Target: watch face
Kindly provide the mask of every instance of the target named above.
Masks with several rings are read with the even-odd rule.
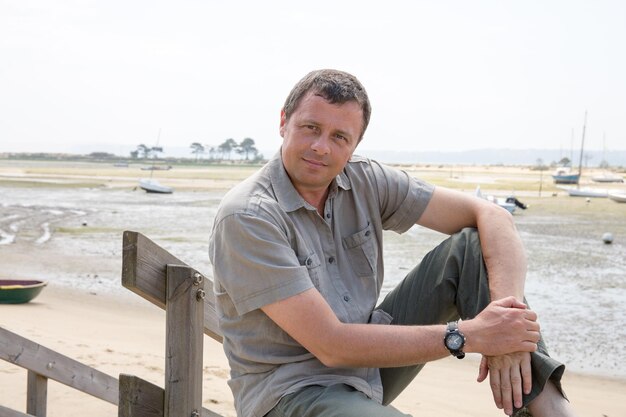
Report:
[[[456,333],[451,333],[453,334],[448,335],[446,342],[447,347],[451,350],[459,350],[463,345],[463,337],[460,335]]]

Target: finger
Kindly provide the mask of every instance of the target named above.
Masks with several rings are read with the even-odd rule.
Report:
[[[539,342],[541,337],[541,333],[537,331],[529,331],[528,334],[528,340],[536,344],[537,343]]]
[[[501,389],[500,380],[500,373],[496,371],[490,373],[490,385],[492,392],[495,404],[497,408],[501,409],[503,408],[502,401]]]
[[[520,365],[521,374],[523,383],[523,390],[526,395],[530,394],[532,387],[532,375],[531,362],[530,355],[525,355]]]
[[[510,379],[512,391],[513,403],[516,408],[521,408],[523,404],[523,392],[521,372],[520,368],[516,367],[511,369]]]
[[[537,343],[532,341],[523,341],[519,343],[519,349],[516,349],[516,351],[523,352],[535,352],[537,349]]]
[[[528,320],[534,322],[536,322],[538,317],[536,312],[535,312],[532,310],[526,310],[524,313],[524,317]]]
[[[477,378],[477,382],[483,382],[486,378],[488,374],[489,369],[488,366],[488,361],[486,357],[482,356],[481,362],[479,368],[479,373]]]
[[[527,320],[526,319],[525,326],[526,330],[539,333],[541,329],[540,323]]]
[[[510,296],[499,300],[496,300],[494,303],[499,306],[511,308],[526,309],[527,305],[523,303],[518,300],[513,296]]]
[[[502,406],[506,415],[511,415],[513,411],[511,378],[510,373],[508,368],[503,368],[500,373],[501,396],[502,400]]]

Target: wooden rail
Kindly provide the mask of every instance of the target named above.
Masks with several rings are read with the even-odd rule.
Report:
[[[118,417],[220,417],[215,413],[201,407],[202,381],[202,353],[203,333],[220,342],[223,340],[216,315],[212,282],[200,273],[177,258],[140,233],[125,230],[123,237],[122,285],[137,294],[156,305],[166,309],[166,353],[165,386],[164,390],[132,375],[120,375],[120,401]]]
[[[182,261],[177,258],[140,233],[131,231],[124,231],[123,239],[122,285],[133,292],[160,307],[165,309],[166,292],[167,265],[170,264],[190,267]],[[212,281],[203,278],[203,289],[205,293],[204,304],[204,333],[217,341],[222,342],[222,334],[219,328],[215,307]],[[203,275],[194,270],[194,274]]]
[[[152,417],[159,417],[164,416],[164,409],[165,393],[164,389],[157,386],[134,375],[120,374],[120,406],[118,417],[129,417],[133,416]],[[206,408],[202,408],[201,417],[222,417],[222,416]]]
[[[28,370],[27,383],[27,415],[0,406],[0,417],[7,417],[28,415],[40,417],[46,417],[47,395],[47,380],[51,379],[115,405],[118,405],[118,380],[111,376],[38,344],[0,327],[0,358]]]
[[[120,374],[119,380],[4,329],[0,328],[0,358],[28,369],[27,394],[27,411],[23,413],[0,406],[0,417],[45,417],[47,404],[47,380],[51,379],[118,406],[118,417],[222,417],[217,413],[201,407],[203,334],[221,343],[223,339],[218,323],[215,307],[212,282],[193,268],[181,261],[140,233],[127,231],[123,235],[122,285],[166,311],[166,339],[165,390],[134,375]]]

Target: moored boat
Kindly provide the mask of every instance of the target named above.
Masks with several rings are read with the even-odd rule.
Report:
[[[595,176],[592,177],[592,181],[602,183],[622,183],[624,182],[623,177],[618,175],[612,174],[605,174],[601,175]]]
[[[617,192],[609,192],[608,194],[608,198],[616,202],[621,203],[626,203],[626,191],[620,192],[615,191]]]
[[[555,171],[552,175],[555,184],[579,184],[580,174],[578,173],[572,173],[569,169],[561,168]]]
[[[151,179],[141,179],[139,182],[139,187],[149,193],[154,193],[169,194],[173,193],[173,188],[160,184],[157,180]]]
[[[16,304],[27,303],[39,295],[39,294],[47,284],[47,281],[29,280],[14,280],[0,279],[0,304]]]
[[[583,188],[565,187],[558,187],[566,192],[570,195],[568,196],[577,197],[604,198],[608,197],[608,190],[604,189]]]
[[[505,199],[496,197],[491,195],[484,196],[481,191],[480,186],[477,186],[475,192],[475,196],[486,200],[496,204],[505,209],[510,213],[514,213],[517,207],[524,209],[528,207],[520,201],[516,197],[511,196]]]
[[[586,124],[587,118],[587,112],[585,111],[584,123],[583,124],[581,144],[579,161],[577,173],[572,173],[570,167],[562,167],[558,169],[552,176],[555,184],[578,184],[581,178],[582,172],[582,166],[583,154],[585,139]]]
[[[171,170],[173,166],[169,165],[165,166],[152,165],[150,166],[142,167],[139,169],[147,171],[151,171],[160,170],[158,171],[167,170]]]

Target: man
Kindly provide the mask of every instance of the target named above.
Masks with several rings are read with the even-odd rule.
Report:
[[[496,405],[509,415],[527,405],[536,417],[573,415],[559,388],[563,366],[549,357],[541,340],[536,314],[523,303],[526,262],[523,248],[510,214],[493,203],[431,185],[370,160],[352,156],[369,123],[371,108],[365,89],[354,76],[340,71],[324,70],[309,73],[292,90],[281,113],[280,130],[283,142],[279,153],[257,173],[226,194],[216,215],[210,246],[218,314],[224,337],[224,348],[231,367],[231,384],[238,416],[404,416],[388,404],[408,385],[425,363],[451,355],[462,359],[466,352],[482,353],[479,381],[489,376]],[[428,254],[386,298],[376,307],[383,279],[382,230],[404,232],[416,223],[452,236]]]

